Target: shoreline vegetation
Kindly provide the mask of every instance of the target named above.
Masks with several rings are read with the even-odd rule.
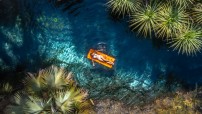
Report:
[[[88,99],[87,100],[88,92],[88,91],[84,89],[80,88],[74,80],[71,72],[67,72],[64,68],[60,68],[55,66],[51,66],[47,68],[40,70],[36,73],[27,73],[28,75],[22,80],[23,84],[23,88],[16,90],[8,83],[2,84],[0,91],[1,95],[0,109],[3,110],[3,113],[8,114],[14,114],[35,113],[37,114],[42,113],[58,113],[81,114],[94,114],[94,112],[92,106],[92,100]]]
[[[85,86],[81,87],[78,83],[74,81],[76,77],[72,77],[72,73],[68,69],[70,68],[62,68],[54,66],[51,66],[44,69],[40,69],[38,73],[27,73],[28,75],[22,80],[23,84],[21,88],[17,88],[5,82],[6,83],[1,84],[0,95],[0,108],[2,111],[2,113],[8,114],[13,113],[18,114],[19,112],[22,113],[40,112],[42,113],[54,111],[63,113],[67,112],[77,114],[101,114],[121,112],[126,113],[134,113],[153,114],[176,113],[187,113],[200,114],[201,110],[202,102],[201,95],[202,97],[202,88],[196,86],[194,90],[183,89],[183,87],[178,87],[178,89],[174,90],[173,89],[177,82],[172,81],[170,85],[166,84],[164,89],[157,84],[156,88],[164,90],[155,90],[154,88],[150,91],[157,91],[149,93],[145,91],[142,91],[142,95],[138,97],[134,94],[136,98],[139,103],[134,103],[130,101],[124,100],[126,96],[128,99],[132,98],[132,93],[127,95],[120,99],[115,97],[105,97],[91,96],[94,94],[87,91],[92,92],[93,88]],[[109,84],[110,88],[106,89],[105,90],[111,93],[115,92],[117,90],[116,87],[122,87],[121,83],[116,81],[118,85],[114,82],[114,87]],[[154,97],[157,93],[156,97],[148,99],[150,101],[144,101],[144,97],[154,95]],[[133,93],[139,94],[136,89]],[[172,90],[168,91],[168,85]],[[76,102],[76,104],[73,103]]]
[[[189,56],[193,56],[200,52],[202,47],[202,31],[201,27],[202,21],[202,3],[196,0],[109,0],[106,4],[112,15],[116,15],[118,18],[122,18],[129,17],[129,26],[131,30],[140,34],[147,38],[149,37],[153,39],[154,38],[165,41],[168,46],[169,47],[181,54],[185,54]]]

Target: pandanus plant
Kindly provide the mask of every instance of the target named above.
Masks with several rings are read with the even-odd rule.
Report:
[[[157,17],[158,19],[159,6],[161,5],[157,4],[148,4],[148,5],[141,7],[139,7],[139,8],[136,12],[132,13],[131,19],[130,22],[130,26],[132,29],[133,30],[138,29],[138,33],[143,33],[145,37],[146,36],[148,35],[151,36],[152,32],[157,24]]]
[[[179,7],[175,7],[169,4],[166,4],[162,6],[160,11],[159,13],[159,17],[157,19],[158,23],[155,29],[156,36],[162,38],[167,38],[167,39],[172,37],[172,36],[177,34],[184,26],[189,23],[189,17],[188,15],[183,8]]]
[[[107,2],[107,6],[110,8],[111,12],[112,13],[117,15],[120,16],[124,17],[126,15],[130,15],[132,11],[133,12],[136,11],[140,4],[139,0],[110,0]]]
[[[15,104],[17,105],[10,105],[7,110],[6,113],[12,113],[16,114],[21,111],[21,113],[48,114],[67,114],[65,113],[72,114],[87,114],[94,113],[90,100],[87,99],[88,94],[87,91],[78,87],[75,82],[72,78],[72,76],[71,72],[66,72],[65,69],[53,66],[50,66],[52,67],[42,70],[41,70],[36,74],[29,73],[27,78],[24,81],[25,85],[25,89],[21,92],[17,93],[14,98]]]
[[[193,19],[196,23],[201,24],[202,24],[202,4],[200,3],[199,3],[193,8],[192,17],[193,15]]]
[[[193,55],[200,51],[202,47],[202,30],[199,28],[192,26],[194,25],[189,25],[191,26],[188,26],[181,30],[169,43],[174,50],[178,50],[178,52],[184,54],[184,53],[188,55]]]
[[[195,0],[172,0],[173,4],[176,4],[181,7],[187,7],[191,4],[193,4]],[[170,1],[171,0],[169,0],[169,1]]]
[[[166,0],[162,1],[158,0],[142,0],[138,2],[134,0],[109,0],[108,5],[108,6],[113,11],[111,12],[119,15],[123,15],[128,14],[130,15],[130,23],[129,27],[134,31],[138,30],[137,31],[138,33],[142,33],[145,37],[149,35],[151,37],[153,32],[157,38],[160,38],[167,41],[174,49],[174,50],[178,50],[179,53],[184,53],[188,55],[192,55],[200,51],[201,47],[201,29],[197,29],[189,25],[201,25],[202,23],[202,3],[198,0]],[[135,6],[133,5],[136,4]],[[197,4],[195,5],[192,4]]]

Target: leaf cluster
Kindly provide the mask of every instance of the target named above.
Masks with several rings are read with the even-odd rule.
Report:
[[[13,98],[13,105],[8,106],[6,113],[12,113],[16,114],[21,113],[29,113],[42,114],[40,113],[47,114],[54,113],[58,114],[62,114],[66,113],[71,114],[86,114],[93,113],[92,106],[92,105],[89,99],[87,99],[88,93],[87,91],[83,89],[78,87],[74,80],[72,78],[72,73],[70,72],[66,72],[64,68],[60,68],[55,66],[48,67],[50,68],[40,70],[37,74],[28,73],[28,77],[24,80],[25,88],[25,89],[15,94]]]
[[[202,3],[201,3],[196,0],[167,0],[163,1],[155,0],[144,0],[140,1],[134,0],[111,0],[106,4],[111,8],[111,12],[120,15],[124,16],[127,15],[130,17],[129,23],[129,27],[130,27],[132,31],[137,31],[137,32],[142,34],[146,37],[149,36],[150,38],[155,35],[155,38],[161,38],[162,40],[166,40],[167,44],[174,50],[178,50],[178,53],[189,55],[194,55],[200,51],[202,47],[202,42],[201,44],[202,38],[202,30],[200,26],[201,26],[202,22]]]

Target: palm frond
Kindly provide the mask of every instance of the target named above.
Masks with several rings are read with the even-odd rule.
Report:
[[[71,92],[68,91],[64,92],[59,91],[55,94],[54,95],[55,103],[58,110],[64,113],[71,113],[73,110],[74,109],[73,106],[74,101],[73,100],[70,96],[71,96]]]
[[[40,114],[44,112],[51,112],[51,100],[52,100],[51,98],[47,100],[48,101],[42,99],[30,96],[28,97],[30,98],[26,100],[28,101],[26,101],[24,109],[23,108],[24,112],[26,112],[32,114]]]
[[[198,28],[194,27],[190,25],[190,26],[187,27],[183,29],[180,33],[176,35],[176,37],[172,39],[169,43],[174,50],[178,50],[178,54],[179,53],[185,54],[184,53],[188,55],[193,55],[200,51],[202,47],[202,30]]]
[[[193,4],[194,0],[172,0],[174,4],[175,4],[175,3],[181,7],[187,7],[191,4]]]
[[[24,105],[26,97],[25,99],[24,95],[23,97],[21,93],[17,92],[18,93],[14,94],[12,101],[13,102],[11,103],[15,105],[12,105],[7,106],[6,110],[4,111],[8,114],[23,114],[24,113],[23,108],[24,110]]]
[[[132,11],[133,12],[136,11],[139,6],[140,6],[140,2],[137,0],[109,0],[107,3],[108,8],[110,8],[112,13],[117,14],[119,16],[125,17],[123,16],[127,15],[130,15]]]
[[[49,69],[41,71],[41,75],[43,76],[45,84],[44,83],[45,87],[45,88],[52,89],[52,90],[57,89],[66,89],[64,88],[68,87],[69,83],[74,82],[72,79],[72,74],[70,71],[69,73],[64,70],[64,68],[60,68],[53,66],[52,65]]]
[[[28,75],[24,81],[25,87],[27,89],[25,89],[29,94],[33,94],[38,96],[42,96],[42,92],[44,87],[44,83],[45,83],[43,78],[42,75],[35,76],[37,75],[35,74],[28,73]],[[40,75],[40,72],[39,73]]]
[[[193,9],[192,15],[195,22],[200,23],[198,24],[202,24],[202,4],[200,3],[198,3]]]
[[[179,7],[174,7],[169,4],[168,4],[161,6],[161,9],[159,13],[159,17],[157,19],[158,23],[155,29],[156,36],[158,37],[165,38],[163,37],[168,38],[169,38],[178,33],[179,31],[180,30],[189,23],[189,19],[188,15],[183,8]]]
[[[154,4],[152,5],[146,5],[146,7],[140,7],[136,12],[132,13],[131,19],[130,22],[130,26],[132,29],[133,30],[137,28],[139,33],[143,33],[145,37],[146,36],[149,34],[150,37],[151,35],[151,34],[155,27],[157,23],[158,14],[159,10],[159,4]]]
[[[5,83],[1,85],[0,88],[0,99],[3,98],[3,97],[8,95],[13,91],[13,87],[8,83]]]
[[[43,114],[58,113],[77,113],[81,110],[79,108],[80,106],[82,111],[83,109],[84,111],[84,107],[88,108],[87,103],[84,103],[88,94],[85,90],[78,88],[74,80],[72,80],[72,74],[71,72],[67,72],[62,68],[52,66],[48,68],[43,70],[40,70],[38,74],[33,74],[29,73],[28,77],[24,80],[25,86],[25,90],[20,93],[21,94],[16,94],[14,100],[16,105],[10,107],[7,112],[10,112],[16,114],[21,110],[22,112],[20,113],[29,113],[38,114],[45,113]],[[79,107],[74,107],[77,105],[75,104],[79,105]],[[17,111],[12,111],[12,109],[14,109]],[[90,110],[89,108],[86,110]]]

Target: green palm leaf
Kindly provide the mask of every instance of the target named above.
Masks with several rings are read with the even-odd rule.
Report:
[[[111,12],[118,15],[118,16],[122,15],[123,16],[128,15],[126,14],[130,15],[130,13],[136,11],[137,8],[139,7],[140,3],[138,0],[110,0],[107,2],[107,6],[111,9]]]
[[[38,96],[42,96],[42,92],[44,87],[44,83],[45,83],[43,78],[42,75],[39,74],[41,73],[40,71],[38,76],[37,76],[33,74],[29,73],[28,72],[28,77],[24,80],[25,86],[25,90],[30,94]]]
[[[174,3],[175,5],[175,3],[181,7],[186,7],[190,5],[191,4],[193,4],[194,0],[172,0]]]
[[[178,33],[180,29],[181,30],[187,23],[188,25],[189,17],[188,19],[188,15],[184,10],[184,9],[179,7],[177,8],[170,5],[166,5],[162,6],[160,11],[159,13],[159,17],[157,19],[158,23],[155,29],[155,34],[156,32],[157,37],[165,38],[169,38]]]
[[[180,33],[176,35],[176,37],[172,39],[169,43],[170,43],[172,48],[174,48],[174,50],[178,50],[178,54],[179,53],[190,55],[196,54],[198,51],[199,53],[202,47],[202,30],[198,28],[191,26],[188,27],[184,28]]]
[[[155,4],[153,5],[148,5],[145,7],[140,7],[136,12],[132,13],[131,19],[130,22],[130,26],[132,29],[133,30],[137,28],[139,33],[143,33],[145,37],[146,36],[149,34],[151,37],[151,33],[152,31],[155,27],[157,23],[158,14],[159,10],[159,5]]]
[[[73,73],[69,72],[71,73],[64,72],[66,71],[62,68],[60,68],[52,66],[52,67],[49,68],[49,69],[41,71],[41,75],[43,76],[45,84],[45,87],[49,89],[63,89],[69,86],[67,85],[73,81],[72,79],[71,81],[72,76],[71,74]]]
[[[0,88],[0,99],[4,98],[4,97],[9,95],[9,93],[10,95],[13,90],[13,88],[9,83],[5,83],[1,85]]]
[[[56,109],[60,109],[59,110],[64,113],[70,112],[69,113],[73,111],[73,109],[78,109],[78,110],[82,109],[82,105],[82,104],[84,105],[83,103],[86,99],[87,95],[88,95],[86,91],[79,89],[75,86],[73,86],[69,89],[71,90],[67,90],[63,92],[64,91],[57,91],[55,95],[54,96],[55,101],[58,108]],[[74,107],[78,105],[79,105],[81,106],[81,107]]]
[[[198,4],[193,8],[193,12],[192,13],[194,21],[200,24],[202,24],[202,4],[198,3],[200,4]]]
[[[47,114],[51,112],[51,99],[52,101],[51,97],[50,99],[46,101],[42,99],[29,96],[29,98],[26,102],[25,104],[24,111],[25,112],[32,114],[42,114],[40,113],[46,114],[47,112]]]
[[[27,98],[24,97],[23,99],[23,97],[20,93],[17,93],[13,96],[12,103],[16,105],[11,105],[7,106],[6,111],[4,111],[8,114],[23,114],[24,113],[23,109],[24,111],[23,105],[24,107],[25,99]]]
[[[77,113],[82,110],[84,112],[90,111],[90,108],[87,108],[87,104],[83,104],[86,100],[87,94],[88,96],[87,91],[82,90],[84,89],[79,89],[76,84],[72,79],[72,73],[70,72],[65,72],[64,68],[60,68],[53,66],[43,70],[40,70],[38,74],[33,74],[29,73],[28,77],[24,80],[25,85],[25,89],[21,94],[17,94],[14,99],[16,105],[15,106],[11,106],[9,107],[7,112],[10,112],[16,114],[30,113],[35,114],[41,114],[41,113],[46,114],[55,113],[53,114],[60,113],[69,113],[73,114]],[[16,109],[13,112],[12,109]],[[83,109],[86,107],[87,109]]]
[[[68,91],[64,92],[58,91],[56,92],[58,93],[54,94],[55,103],[57,107],[57,108],[60,112],[67,113],[72,113],[74,108],[73,105],[74,102],[72,98],[71,99],[71,95],[72,93]]]

